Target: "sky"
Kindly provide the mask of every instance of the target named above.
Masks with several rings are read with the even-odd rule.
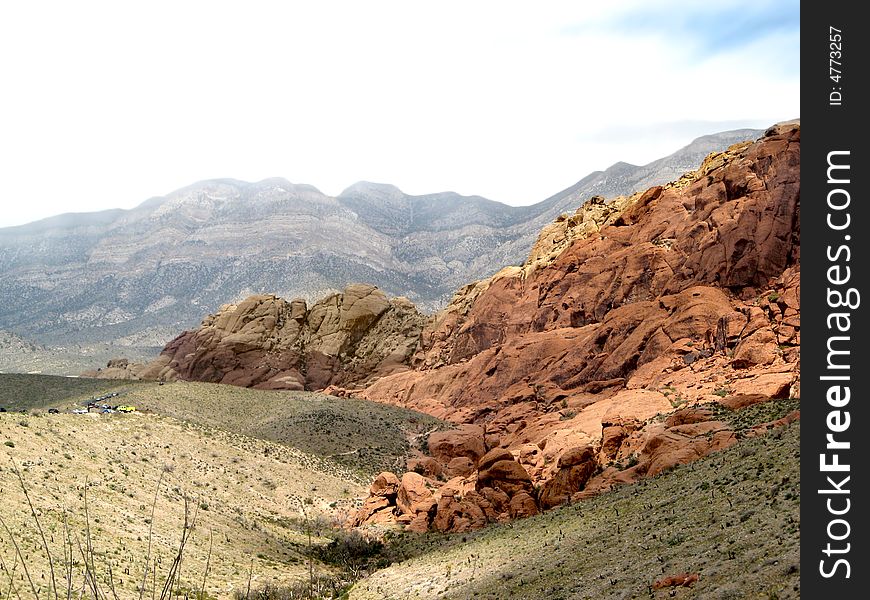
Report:
[[[331,196],[360,180],[394,184],[410,195],[450,190],[518,205],[535,203],[620,160],[641,165],[673,152],[703,134],[743,127],[764,128],[776,122],[799,117],[799,2],[762,0],[561,2],[467,1],[162,1],[48,1],[0,3],[0,228],[63,213],[130,207],[204,179],[233,178],[252,182],[275,176],[313,185]]]

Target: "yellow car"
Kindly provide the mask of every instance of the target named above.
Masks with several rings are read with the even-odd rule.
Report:
[[[122,406],[118,406],[116,410],[119,412],[130,413],[136,412],[136,410],[135,406],[125,405],[120,405]]]

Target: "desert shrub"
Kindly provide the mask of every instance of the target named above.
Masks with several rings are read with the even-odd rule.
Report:
[[[341,568],[353,575],[358,575],[369,568],[381,555],[385,545],[379,540],[367,537],[356,530],[350,531],[335,531],[335,536],[331,542],[323,546],[318,547],[313,550],[315,557],[321,561]]]
[[[280,586],[272,584],[266,584],[262,587],[248,592],[236,591],[232,597],[236,600],[321,600],[346,598],[346,593],[350,584],[335,576],[321,575],[316,577],[311,581],[301,581],[294,584]]]

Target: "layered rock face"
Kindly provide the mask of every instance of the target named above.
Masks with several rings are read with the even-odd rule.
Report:
[[[509,434],[510,413],[556,412],[564,402],[577,411],[589,402],[620,395],[623,404],[649,405],[664,395],[642,397],[663,385],[663,372],[686,369],[702,359],[720,358],[735,370],[761,366],[785,372],[796,371],[799,340],[799,191],[800,127],[786,124],[773,128],[760,141],[731,147],[726,153],[711,156],[697,172],[672,184],[608,203],[592,201],[558,224],[559,234],[546,229],[525,267],[504,270],[490,280],[463,288],[424,330],[421,349],[413,356],[415,370],[378,380],[361,394],[368,398],[419,407],[459,423],[486,423],[489,433]],[[548,254],[546,245],[558,247],[568,236],[573,240],[558,251]],[[701,399],[709,386],[701,386],[689,399]],[[597,436],[600,422],[587,434]]]
[[[670,184],[609,201],[596,198],[544,229],[526,264],[501,271],[491,279],[466,286],[424,329],[420,348],[412,358],[413,369],[381,378],[355,394],[368,399],[411,407],[467,426],[457,435],[468,437],[468,426],[476,427],[480,437],[453,445],[476,452],[444,450],[444,442],[429,447],[431,456],[412,465],[427,480],[435,503],[423,513],[391,505],[382,508],[417,529],[459,530],[511,516],[510,504],[525,506],[524,514],[545,508],[692,460],[737,441],[731,429],[702,411],[692,413],[691,405],[733,399],[799,397],[800,291],[800,125],[795,122],[774,126],[757,142],[739,144],[707,158],[699,169]],[[500,451],[504,463],[493,478],[481,464],[483,455]],[[609,466],[632,458],[630,470]],[[652,420],[661,413],[675,413],[664,422]],[[502,492],[496,503],[488,489]]]
[[[223,383],[263,389],[320,390],[332,384],[345,385],[388,374],[407,363],[417,344],[425,319],[410,302],[402,298],[388,299],[384,293],[372,285],[352,284],[343,293],[330,295],[309,307],[300,299],[289,301],[269,295],[252,296],[237,304],[225,305],[216,313],[205,318],[198,329],[186,331],[169,343],[156,361],[144,366],[125,366],[140,378],[168,380],[180,379]]]

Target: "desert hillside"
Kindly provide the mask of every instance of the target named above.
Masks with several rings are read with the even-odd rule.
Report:
[[[798,423],[768,435],[745,440],[732,449],[674,469],[654,479],[540,515],[463,534],[408,536],[398,562],[370,576],[351,588],[350,600],[450,599],[515,600],[573,600],[607,598],[693,599],[698,598],[800,599],[800,432]]]
[[[290,587],[309,577],[309,527],[314,548],[330,543],[336,525],[355,509],[373,472],[405,461],[415,434],[440,425],[435,419],[403,410],[306,394],[264,392],[204,384],[149,384],[36,376],[0,376],[0,440],[2,444],[0,517],[6,528],[0,536],[0,553],[4,582],[10,576],[15,590],[26,597],[31,591],[24,565],[42,597],[49,593],[52,566],[61,580],[67,571],[65,557],[71,549],[74,585],[80,586],[87,568],[84,556],[93,556],[97,585],[109,597],[136,598],[148,564],[147,597],[155,580],[159,596],[181,541],[187,505],[189,523],[196,519],[184,548],[182,570],[176,589],[199,590],[204,580],[208,597],[229,598],[236,592],[267,586]],[[90,399],[116,394],[103,401],[136,406],[136,413],[72,414]],[[326,577],[338,569],[314,558],[315,573]],[[46,550],[27,500],[32,503],[50,552]],[[21,401],[21,385],[27,385],[28,402]]]

